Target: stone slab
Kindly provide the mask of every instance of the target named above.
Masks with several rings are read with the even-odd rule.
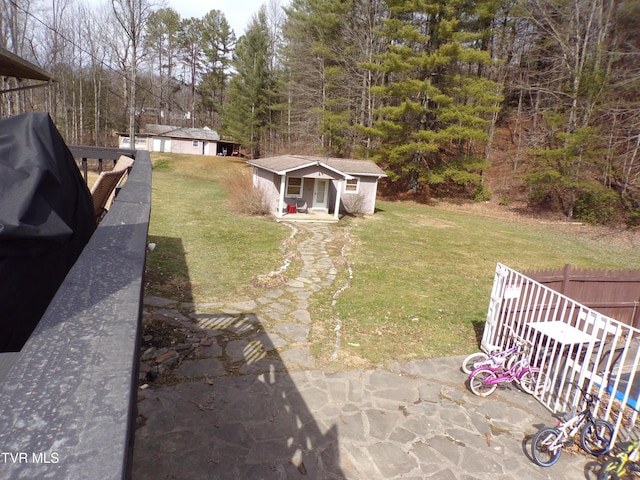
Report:
[[[207,359],[201,359],[184,362],[176,369],[175,373],[177,376],[189,378],[206,376],[213,377],[221,376],[226,373],[224,365],[218,358],[209,358]]]

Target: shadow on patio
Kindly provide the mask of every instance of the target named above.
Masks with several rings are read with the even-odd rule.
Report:
[[[199,314],[198,325],[188,320],[182,320],[189,339],[196,341],[194,350],[172,373],[173,377],[167,384],[154,386],[139,392],[138,401],[139,426],[136,433],[134,452],[133,479],[191,479],[231,478],[244,479],[291,478],[308,474],[310,478],[344,478],[339,465],[337,426],[318,425],[310,410],[328,405],[328,393],[319,385],[315,385],[313,372],[294,372],[293,376],[286,368],[256,316],[252,314]]]
[[[141,351],[147,367],[158,368],[158,354],[167,358],[174,352],[175,363],[154,383],[138,391],[138,425],[135,437],[132,479],[265,479],[296,478],[307,474],[309,478],[345,478],[340,467],[338,434],[336,425],[320,425],[311,412],[330,407],[330,395],[318,374],[310,371],[290,372],[276,349],[282,339],[267,332],[250,305],[233,312],[216,304],[198,306],[202,310],[216,313],[193,312],[190,292],[181,291],[181,302],[157,298],[146,298],[143,324],[157,327],[150,334],[160,336],[159,324],[164,325],[163,332],[171,334],[175,340],[165,338],[151,358],[145,360],[145,354],[153,340],[146,336]],[[174,246],[177,239],[155,238],[158,246],[152,255],[162,254],[163,244],[170,240]],[[184,259],[178,260],[180,276],[189,274]]]

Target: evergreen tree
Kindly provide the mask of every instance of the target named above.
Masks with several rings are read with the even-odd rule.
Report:
[[[384,74],[387,83],[372,89],[384,104],[375,110],[376,119],[366,132],[380,141],[369,152],[369,156],[386,167],[391,179],[400,182],[400,187],[417,189],[423,183],[434,185],[455,185],[464,189],[481,187],[481,170],[487,165],[475,149],[478,143],[487,141],[489,121],[501,101],[500,84],[476,75],[480,66],[491,63],[490,53],[479,48],[482,32],[463,31],[461,19],[473,17],[482,2],[472,4],[453,0],[435,0],[421,3],[404,0],[388,0],[391,16],[386,22],[382,33],[389,43],[386,52],[368,65],[372,70]]]
[[[203,53],[201,43],[202,20],[192,17],[181,22],[180,38],[181,54],[183,63],[186,68],[183,80],[189,85],[191,105],[189,111],[190,126],[195,128],[197,102],[196,91],[197,82],[202,71],[202,61]]]
[[[283,31],[287,44],[285,55],[288,78],[287,87],[290,93],[290,114],[294,123],[301,128],[291,134],[314,149],[330,155],[339,155],[343,145],[343,131],[348,121],[348,113],[344,96],[344,88],[346,80],[343,50],[344,46],[343,34],[347,18],[346,14],[349,2],[344,0],[294,0],[287,10],[287,19]]]
[[[599,173],[602,169],[600,164],[605,156],[599,145],[600,140],[591,127],[582,127],[573,132],[564,132],[567,120],[563,112],[546,112],[544,121],[551,132],[545,148],[535,149],[527,172],[523,176],[526,185],[530,187],[530,201],[536,205],[561,210],[570,218],[574,217],[576,201],[585,196],[591,197],[591,208],[597,207],[594,202],[599,198],[604,202],[609,202],[610,198],[606,195],[593,195],[598,191]],[[583,216],[592,216],[593,212],[583,212]]]
[[[623,101],[624,95],[616,91],[617,65],[621,55],[615,44],[623,29],[615,28],[616,13],[632,3],[602,0],[550,1],[529,0],[520,4],[519,14],[531,25],[530,47],[523,63],[528,69],[528,87],[536,98],[531,112],[535,122],[530,130],[529,141],[535,155],[525,179],[531,188],[533,202],[560,207],[569,218],[574,217],[576,200],[587,190],[593,192],[593,179],[607,186],[612,184],[610,175],[617,169],[612,163],[604,167],[601,158],[614,158],[617,133],[626,130],[619,122],[608,137],[603,134],[611,123],[610,107]],[[629,71],[625,69],[621,85],[629,85]],[[598,195],[606,205],[610,198]],[[620,118],[614,113],[617,122]]]
[[[181,24],[180,15],[174,9],[166,8],[156,11],[150,15],[147,25],[146,43],[153,56],[152,64],[160,82],[157,89],[158,117],[158,123],[171,123],[174,104],[174,87],[175,81],[174,77],[179,51],[179,35]]]
[[[294,0],[286,10],[287,18],[283,31],[286,42],[284,53],[287,76],[286,88],[290,99],[288,107],[291,142],[295,148],[338,157],[352,155],[360,133],[354,126],[367,124],[369,116],[367,111],[371,102],[369,87],[374,81],[369,72],[360,63],[370,59],[384,41],[372,34],[378,23],[384,10],[379,0]]]
[[[270,37],[266,19],[266,12],[264,7],[253,18],[245,34],[238,39],[234,53],[232,65],[236,73],[231,79],[229,86],[230,101],[226,106],[223,113],[223,119],[224,131],[242,145],[251,149],[252,158],[259,158],[261,151],[261,145],[262,135],[269,126],[271,118],[271,109],[275,101],[273,90],[274,76],[270,66]]]
[[[236,39],[235,35],[223,13],[217,10],[211,10],[203,19],[202,23],[203,29],[201,33],[204,72],[198,89],[203,107],[208,114],[211,124],[215,128],[219,127],[218,116],[222,111],[228,79],[232,52],[234,48]]]

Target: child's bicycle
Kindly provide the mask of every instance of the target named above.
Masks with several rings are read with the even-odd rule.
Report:
[[[488,354],[481,352],[476,352],[469,355],[462,361],[462,369],[464,373],[469,374],[474,370],[482,366],[499,367],[503,367],[510,368],[517,359],[521,346],[517,344],[505,350],[492,351]]]
[[[540,368],[530,366],[529,359],[529,354],[530,342],[526,342],[525,348],[518,352],[518,358],[512,365],[505,369],[502,365],[496,366],[487,365],[478,367],[471,372],[469,376],[469,388],[476,395],[485,397],[491,394],[497,389],[498,385],[515,382],[519,385],[521,389],[527,393],[532,394],[536,393],[536,386],[539,385],[540,393],[547,390],[549,386],[547,380],[541,372]]]
[[[617,480],[621,478],[627,477],[640,473],[640,441],[640,437],[637,432],[632,435],[632,441],[623,443],[624,448],[612,458],[604,463],[598,475],[598,480]]]
[[[515,339],[515,344],[510,348],[503,350],[497,350],[493,351],[488,354],[484,352],[475,352],[467,356],[462,363],[462,369],[464,373],[469,374],[474,370],[482,366],[497,367],[503,367],[510,368],[517,360],[522,351],[525,341],[516,335],[511,330],[511,334]]]
[[[545,427],[536,433],[532,441],[532,456],[535,463],[544,467],[551,466],[557,462],[561,454],[563,446],[572,441],[574,436],[580,433],[580,444],[584,450],[593,455],[601,455],[607,453],[611,447],[614,428],[610,423],[604,420],[595,418],[593,414],[593,406],[599,399],[575,384],[581,392],[586,403],[584,410],[559,422],[558,427]]]

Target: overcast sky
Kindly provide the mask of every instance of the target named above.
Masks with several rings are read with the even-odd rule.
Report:
[[[238,38],[243,35],[247,26],[254,14],[256,14],[262,5],[268,5],[270,0],[163,0],[167,5],[177,11],[183,19],[192,17],[199,18],[203,18],[210,10],[218,10],[222,12]],[[110,0],[82,0],[80,1],[91,6],[96,6],[104,4],[110,5]],[[288,0],[280,0],[281,5],[286,5]]]
[[[212,10],[217,10],[221,11],[238,37],[244,34],[247,25],[253,16],[263,4],[267,4],[269,0],[166,0],[171,8],[175,9],[183,18],[191,18],[189,17],[201,18],[207,13]]]

